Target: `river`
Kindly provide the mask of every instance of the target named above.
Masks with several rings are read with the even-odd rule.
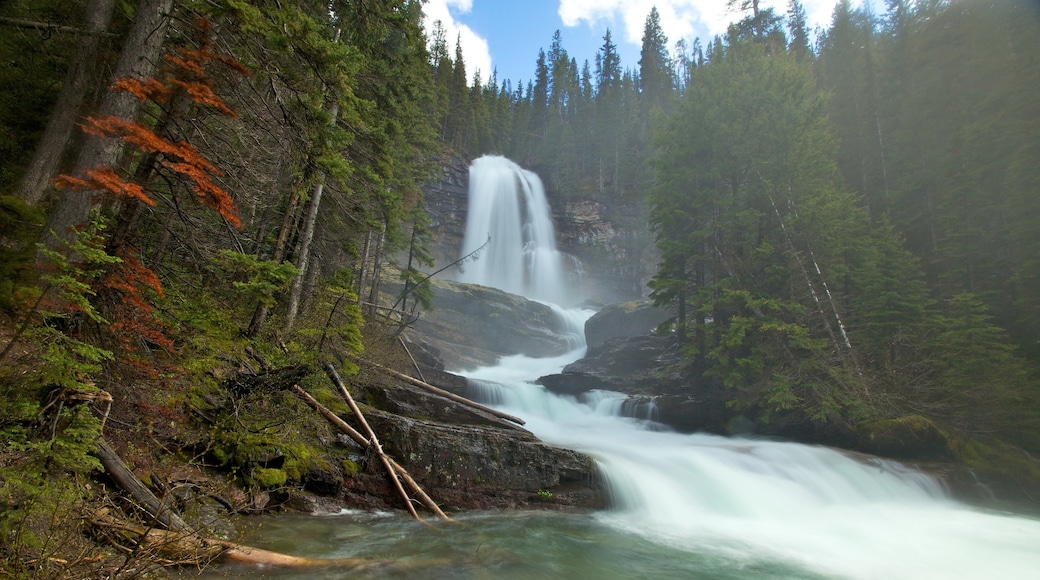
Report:
[[[585,354],[583,325],[593,311],[560,304],[577,298],[568,289],[567,261],[556,250],[548,206],[538,177],[500,156],[478,159],[471,168],[470,208],[463,256],[492,238],[484,258],[467,271],[466,281],[492,286],[548,303],[573,337],[570,350],[550,359],[508,355],[492,366],[456,371],[470,379],[474,397],[526,420],[526,427],[543,440],[591,454],[609,488],[611,507],[603,511],[571,513],[499,511],[458,514],[458,524],[439,522],[429,526],[415,522],[403,513],[346,512],[327,516],[282,516],[254,519],[260,526],[241,541],[264,548],[319,558],[358,557],[386,563],[367,570],[260,571],[224,568],[221,574],[293,578],[461,578],[488,579],[597,578],[798,579],[831,578],[874,580],[1021,579],[1040,578],[1040,521],[1033,516],[975,508],[951,500],[936,479],[891,460],[854,458],[833,449],[779,441],[726,438],[711,435],[671,433],[650,421],[619,416],[622,394],[599,392],[582,401],[553,395],[531,381],[559,371]]]

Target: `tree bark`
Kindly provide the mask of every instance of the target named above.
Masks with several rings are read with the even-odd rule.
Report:
[[[85,10],[86,26],[83,34],[79,37],[57,101],[25,174],[18,186],[17,194],[30,206],[39,203],[56,174],[63,155],[77,121],[90,81],[97,73],[101,39],[111,22],[115,0],[89,0]]]
[[[125,41],[113,74],[113,80],[126,77],[141,79],[152,76],[161,53],[170,19],[173,0],[140,0],[131,29]],[[99,205],[97,192],[76,191],[67,188],[62,191],[55,209],[50,215],[45,230],[44,243],[53,249],[60,247],[61,243],[70,239],[72,228],[81,226],[87,221],[90,211]],[[123,149],[122,141],[89,135],[85,140],[73,168],[72,175],[83,175],[86,170],[101,166],[115,166]],[[136,119],[141,104],[137,98],[125,92],[109,91],[105,96],[96,115],[101,118],[112,116],[124,119]]]

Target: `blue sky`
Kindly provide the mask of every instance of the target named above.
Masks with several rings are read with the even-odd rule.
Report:
[[[596,53],[603,43],[603,37],[608,27],[619,50],[624,68],[637,68],[643,25],[652,6],[657,6],[670,47],[682,37],[690,44],[698,36],[703,42],[724,31],[728,23],[740,17],[726,10],[726,0],[427,0],[424,8],[428,30],[432,29],[432,22],[439,20],[444,24],[452,52],[457,37],[461,37],[467,74],[471,79],[475,69],[480,69],[482,81],[488,81],[492,68],[497,68],[499,80],[526,81],[532,79],[539,49],[548,51],[554,32],[560,30],[564,49],[581,64],[586,60],[594,67]],[[802,0],[812,27],[828,25],[836,0]],[[780,14],[786,14],[788,0],[761,0],[761,6],[773,7]],[[882,0],[870,0],[876,5],[883,5]]]

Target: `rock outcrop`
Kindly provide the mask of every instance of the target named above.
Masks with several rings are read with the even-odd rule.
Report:
[[[594,461],[586,455],[542,442],[520,426],[394,379],[373,377],[363,382],[363,399],[380,408],[366,413],[368,421],[379,435],[384,449],[420,481],[426,492],[446,510],[505,508],[536,505],[554,509],[603,507],[605,500]],[[347,495],[381,497],[384,483],[377,472],[372,478],[358,480],[352,488],[346,490]]]
[[[549,306],[491,288],[452,282],[436,282],[433,287],[435,308],[423,314],[414,326],[415,334],[435,350],[445,367],[452,369],[474,368],[494,364],[500,357],[521,353],[536,357],[555,355],[574,348],[576,337],[568,333],[563,322]]]

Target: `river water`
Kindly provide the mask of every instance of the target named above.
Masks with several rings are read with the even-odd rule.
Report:
[[[240,541],[263,548],[317,558],[365,558],[382,564],[363,570],[267,570],[224,568],[218,573],[242,577],[299,578],[626,579],[630,578],[765,579],[841,578],[871,580],[1040,579],[1040,519],[1027,515],[972,508],[949,499],[937,480],[893,461],[858,460],[831,449],[785,442],[672,433],[649,421],[620,417],[622,394],[598,392],[579,400],[553,395],[531,381],[559,371],[585,354],[584,323],[592,311],[555,305],[579,302],[568,288],[567,260],[556,251],[548,205],[539,178],[501,157],[478,159],[471,168],[470,212],[463,256],[492,238],[481,259],[464,274],[466,281],[492,286],[548,303],[572,338],[559,357],[537,359],[519,355],[504,357],[494,366],[456,371],[470,379],[473,397],[524,419],[528,429],[545,441],[585,452],[594,458],[609,489],[611,508],[602,511],[573,513],[499,511],[457,514],[458,523],[417,524],[403,512],[348,512],[325,516],[279,516],[249,520],[259,526]]]
[[[938,481],[900,464],[883,460],[857,461],[831,449],[785,442],[726,438],[702,434],[684,435],[661,430],[652,423],[618,416],[620,394],[602,393],[581,405],[571,398],[554,396],[526,379],[557,371],[584,351],[580,349],[553,359],[509,357],[496,366],[464,372],[477,382],[476,392],[505,411],[522,416],[541,439],[592,454],[610,488],[612,508],[601,511],[573,513],[499,511],[459,514],[457,524],[435,522],[431,527],[413,521],[403,512],[348,512],[325,516],[282,516],[259,519],[259,527],[242,542],[292,554],[326,558],[356,557],[386,563],[364,570],[329,569],[301,571],[223,569],[222,573],[245,577],[294,578],[413,578],[510,579],[571,578],[624,579],[646,578],[749,579],[1040,579],[1040,520],[1025,515],[974,508],[948,499]]]

